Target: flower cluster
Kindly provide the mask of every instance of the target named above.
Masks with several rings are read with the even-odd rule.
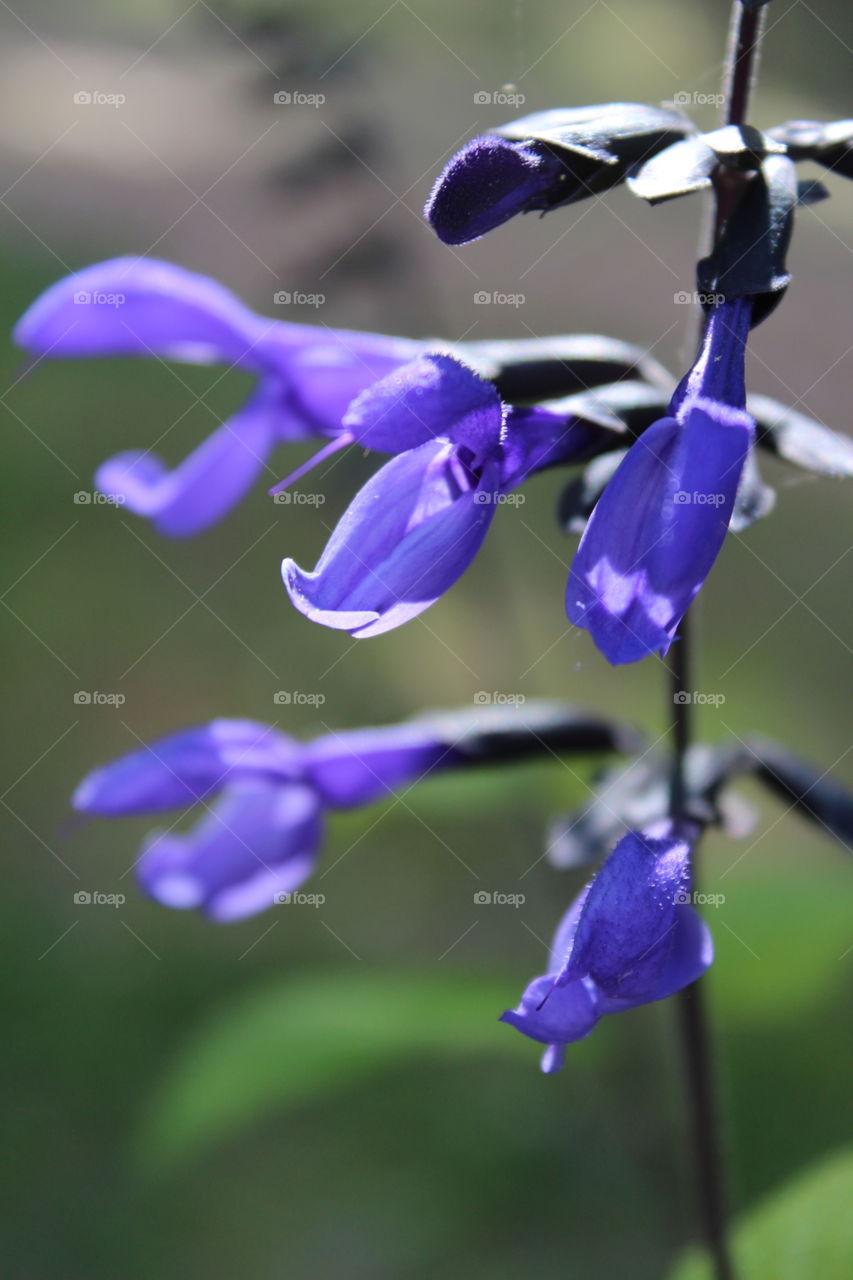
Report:
[[[534,754],[624,750],[636,745],[617,725],[564,708],[532,706],[523,717],[434,715],[399,725],[328,734],[302,744],[271,726],[249,721],[225,719],[170,735],[91,772],[78,787],[71,802],[79,813],[92,817],[127,817],[201,806],[204,814],[187,834],[175,834],[173,827],[149,834],[135,864],[140,889],[165,907],[200,910],[214,922],[234,922],[286,901],[314,871],[321,848],[325,813],[373,804],[440,771],[502,763]],[[555,936],[549,973],[531,982],[517,1010],[505,1013],[502,1020],[548,1046],[542,1068],[551,1073],[562,1065],[565,1046],[589,1034],[601,1016],[662,999],[696,979],[712,961],[711,937],[690,903],[690,851],[695,829],[676,830],[664,820],[643,832],[629,832],[618,844],[591,885],[573,902]]]
[[[267,465],[275,444],[318,435],[329,443],[276,490],[297,478],[332,451],[351,444],[392,457],[352,500],[313,572],[285,559],[282,579],[295,607],[313,621],[367,638],[409,621],[442,596],[470,565],[505,497],[543,469],[578,464],[617,444],[613,431],[571,397],[532,405],[506,404],[493,383],[459,355],[407,340],[271,322],[255,315],[216,282],[164,263],[119,258],[81,272],[51,287],[18,322],[15,339],[33,356],[144,355],[234,365],[257,374],[258,385],[248,404],[172,472],[146,450],[121,454],[101,466],[96,483],[167,534],[186,536],[206,528],[234,505]],[[611,662],[631,661],[667,649],[681,616],[707,574],[723,542],[754,427],[744,408],[743,358],[750,304],[742,300],[720,305],[710,319],[700,357],[673,397],[667,415],[642,433],[611,480],[590,522],[568,581],[567,614],[589,631]],[[92,304],[91,297],[122,295],[121,307]]]
[[[96,484],[168,536],[190,536],[210,527],[236,505],[266,469],[277,445],[317,439],[320,451],[273,489],[275,493],[348,444],[387,457],[349,504],[312,571],[284,559],[283,584],[295,608],[313,622],[365,639],[399,627],[436,602],[472,564],[501,505],[541,471],[585,467],[575,480],[568,527],[583,531],[567,580],[566,614],[614,665],[666,654],[732,528],[741,528],[773,505],[754,465],[754,445],[824,474],[853,474],[853,451],[801,415],[745,392],[747,335],[779,304],[790,279],[785,260],[796,206],[821,195],[797,185],[794,165],[805,158],[850,177],[851,122],[793,121],[764,133],[743,124],[701,134],[679,111],[630,102],[538,112],[468,142],[441,173],[424,212],[440,240],[455,245],[476,239],[521,213],[550,211],[623,184],[651,204],[723,183],[731,197],[713,249],[697,268],[705,315],[698,355],[678,385],[643,352],[598,336],[512,343],[450,344],[282,323],[255,314],[217,282],[164,262],[125,257],[94,265],[52,285],[19,320],[14,338],[33,359],[142,355],[238,368],[257,380],[249,401],[173,471],[147,449],[121,453],[100,466]],[[190,833],[158,832],[147,839],[136,868],[143,891],[170,908],[197,908],[216,921],[240,920],[298,889],[317,863],[326,811],[370,804],[439,770],[507,762],[537,753],[635,751],[624,728],[564,710],[515,724],[460,726],[440,717],[296,742],[271,726],[231,719],[176,733],[89,774],[74,795],[74,806],[86,815],[119,816],[202,806],[204,814]],[[639,799],[630,785],[596,828],[595,811],[583,829],[596,859],[618,842],[557,929],[548,968],[502,1019],[546,1047],[543,1070],[558,1071],[567,1045],[587,1036],[602,1016],[665,998],[698,979],[713,959],[710,934],[693,907],[691,854],[703,823],[721,820],[716,793],[739,768],[737,754],[683,759],[685,803],[678,808],[660,773],[650,772],[638,819],[625,811]],[[749,750],[779,785],[835,834],[849,835],[851,806],[785,755]]]

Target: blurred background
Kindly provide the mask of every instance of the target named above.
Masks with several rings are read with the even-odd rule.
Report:
[[[321,908],[291,906],[225,929],[157,906],[136,892],[130,867],[149,822],[73,824],[67,798],[87,769],[171,730],[222,716],[254,717],[299,736],[404,718],[431,705],[471,707],[477,691],[567,699],[664,732],[667,711],[659,662],[612,671],[563,615],[564,575],[574,547],[553,519],[561,477],[537,477],[522,507],[502,510],[474,567],[420,622],[365,643],[313,626],[289,607],[277,574],[283,554],[309,566],[372,462],[350,456],[331,471],[323,508],[273,506],[261,487],[216,529],[189,542],[168,542],[121,509],[73,501],[106,456],[165,437],[157,451],[177,463],[246,397],[241,373],[139,361],[43,363],[26,377],[10,342],[4,357],[3,588],[7,702],[3,771],[2,1015],[5,1032],[3,1235],[9,1277],[395,1277],[633,1276],[660,1277],[690,1236],[691,1209],[673,1009],[657,1006],[604,1022],[553,1080],[538,1075],[536,1047],[495,1021],[544,963],[546,942],[579,880],[542,859],[548,818],[584,802],[593,760],[427,782],[399,803],[332,820],[320,876]],[[677,372],[689,357],[692,317],[673,295],[691,289],[702,203],[694,198],[651,209],[625,192],[512,224],[457,252],[441,246],[421,221],[422,204],[445,160],[469,136],[532,109],[613,99],[658,101],[689,93],[698,123],[713,124],[728,5],[675,0],[244,2],[15,2],[0,11],[0,300],[4,332],[47,284],[82,265],[118,254],[147,254],[215,275],[260,312],[295,321],[450,339],[597,331],[640,342]],[[798,1171],[836,1149],[848,1126],[849,1025],[838,1015],[851,983],[846,868],[828,836],[745,785],[761,813],[756,831],[739,845],[712,836],[703,848],[702,886],[726,899],[708,912],[719,956],[708,984],[718,1026],[735,1207],[747,1211]],[[700,735],[711,741],[760,728],[849,783],[850,503],[840,484],[766,464],[779,496],[775,515],[730,541],[702,594],[698,688],[725,699],[698,709]],[[829,177],[833,199],[801,211],[791,257],[794,280],[784,305],[754,336],[750,388],[787,400],[838,430],[849,430],[852,189]],[[846,3],[773,3],[754,123],[848,115],[853,34]],[[525,895],[522,907],[475,904],[481,890]],[[121,694],[122,706],[75,703],[79,690]],[[126,895],[119,907],[74,902],[79,891]],[[476,304],[480,290],[524,296],[519,306]],[[274,703],[277,690],[310,692],[316,705]],[[526,101],[515,109],[482,99],[508,87]],[[323,295],[319,305],[275,304],[279,293]],[[274,459],[282,475],[302,460],[294,447]],[[118,105],[80,101],[79,94],[118,96]]]

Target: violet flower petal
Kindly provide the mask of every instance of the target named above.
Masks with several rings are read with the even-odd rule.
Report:
[[[755,422],[745,411],[744,355],[751,314],[751,300],[744,298],[719,304],[710,315],[698,358],[673,395],[669,415],[651,426],[630,449],[606,487],[589,520],[571,568],[566,597],[568,619],[589,630],[598,648],[612,664],[636,661],[654,652],[666,653],[680,621],[707,576],[723,544],[733,511],[740,477],[755,436]]]
[[[671,944],[664,964],[655,985],[638,997],[610,997],[599,990],[598,1008],[602,1014],[616,1013],[639,1005],[666,999],[698,979],[712,965],[714,954],[713,939],[708,927],[693,905],[685,904],[676,907]]]
[[[562,987],[555,987],[553,977],[546,975],[533,980],[525,991],[517,1008],[505,1012],[500,1019],[534,1040],[551,1045],[564,1045],[582,1039],[592,1031],[599,1018],[594,990],[589,982],[577,981]]]
[[[677,907],[686,900],[690,883],[690,846],[686,839],[678,839],[669,834],[658,837],[639,832],[630,832],[621,839],[592,882],[577,924],[569,957],[557,978],[558,984],[571,983],[583,977],[591,977],[602,992],[608,996],[645,999],[656,988],[671,952]]]
[[[262,472],[275,445],[284,415],[281,405],[259,390],[240,411],[224,423],[181,463],[171,471],[156,455],[142,451],[129,451],[113,457],[99,467],[95,480],[97,488],[120,502],[136,514],[150,519],[159,533],[174,537],[187,537],[201,532],[217,522],[242,499]]]
[[[123,257],[92,265],[54,283],[34,302],[18,322],[13,333],[15,343],[35,356],[58,358],[94,356],[153,356],[196,363],[226,362],[250,369],[259,367],[254,349],[263,332],[274,324],[253,314],[228,289],[211,279],[167,262],[145,258]]]
[[[360,394],[421,354],[424,348],[423,342],[376,334],[302,326],[302,342],[294,347],[292,334],[280,362],[285,364],[292,410],[308,422],[313,422],[321,434],[334,434],[340,432],[349,407]],[[280,335],[275,333],[260,341],[259,348],[263,353],[269,345],[273,354]],[[365,447],[381,448],[373,443]]]
[[[98,473],[98,486],[153,522],[161,533],[186,537],[209,527],[240,500],[265,465],[275,443],[315,436],[342,436],[341,421],[351,401],[365,389],[424,350],[420,342],[374,334],[287,323],[256,316],[228,290],[211,279],[166,262],[127,257],[96,264],[55,283],[31,306],[14,329],[16,342],[36,357],[145,356],[201,363],[221,362],[260,375],[259,387],[249,403],[182,464],[171,471],[156,457],[141,449],[123,453],[103,464]]]
[[[501,430],[502,405],[495,387],[458,359],[439,353],[427,353],[402,367],[362,393],[350,406],[343,420],[343,426],[362,447],[396,454],[417,447],[438,437],[452,438],[456,444],[467,444],[476,454],[498,445]]]
[[[342,808],[371,803],[403,785],[415,782],[442,763],[451,764],[455,755],[447,743],[437,740],[426,725],[412,724],[327,734],[306,745],[303,752],[305,776],[316,787],[326,805]]]
[[[479,479],[474,481],[461,461],[457,447],[441,439],[408,451],[389,461],[365,485],[343,515],[314,571],[306,572],[289,559],[281,565],[285,586],[295,607],[313,621],[363,637],[377,635],[405,623],[435,602],[463,573],[479,550],[494,515],[499,478],[498,462],[488,460],[483,466]]]
[[[681,381],[674,392],[670,406],[670,414],[682,421],[683,407],[690,401],[698,398],[715,400],[734,409],[745,409],[746,393],[744,365],[746,344],[749,332],[752,309],[752,299],[743,297],[721,303],[715,307],[708,317],[699,354],[690,370]]]
[[[199,727],[181,731],[143,747],[89,773],[74,793],[72,804],[80,812],[103,816],[127,816],[184,807],[216,792],[236,779],[252,776],[281,781],[301,776],[299,745],[275,729],[254,721],[221,719]]]
[[[284,786],[255,779],[228,786],[216,803],[187,835],[163,833],[150,836],[137,864],[137,879],[144,892],[166,906],[179,909],[199,908],[214,921],[230,923],[275,905],[277,895],[291,893],[302,884],[313,868],[322,833],[321,806],[312,788],[297,783]]]
[[[566,599],[567,615],[572,622],[589,630],[598,648],[612,664],[634,662],[654,652],[665,653],[674,638],[679,622],[702,585],[722,547],[733,509],[741,472],[754,437],[754,422],[746,413],[713,401],[695,400],[686,408],[684,424],[668,417],[651,426],[631,448],[606,487],[589,520],[570,571]]]
[[[518,487],[533,475],[552,466],[583,461],[596,452],[596,446],[600,446],[607,430],[580,421],[571,415],[536,406],[527,408],[510,408],[505,416],[502,444],[501,475],[502,490],[506,492]]]

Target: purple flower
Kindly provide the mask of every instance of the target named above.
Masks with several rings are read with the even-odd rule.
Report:
[[[242,498],[266,467],[275,445],[312,437],[340,437],[342,418],[350,401],[366,387],[418,353],[423,345],[402,339],[286,323],[255,315],[225,288],[210,279],[165,262],[128,257],[93,265],[54,284],[31,306],[15,327],[15,342],[35,357],[142,356],[204,364],[223,363],[255,375],[258,383],[249,401],[173,471],[147,449],[122,453],[103,464],[95,477],[99,490],[122,498],[129,509],[151,519],[160,533],[188,537],[214,524]]]
[[[171,735],[90,773],[77,789],[72,802],[77,811],[96,816],[127,816],[166,811],[201,802],[206,812],[189,833],[155,832],[146,840],[136,867],[140,888],[163,905],[180,909],[199,908],[212,919],[221,922],[240,919],[269,907],[298,888],[313,870],[321,843],[324,811],[368,804],[440,766],[449,767],[461,757],[427,722],[327,735],[303,746],[272,727],[250,721],[221,720]]]
[[[667,652],[680,621],[710,571],[726,536],[742,471],[755,436],[755,423],[745,409],[744,358],[751,306],[749,299],[739,299],[717,305],[709,318],[700,356],[673,396],[668,415],[646,430],[631,448],[606,487],[589,520],[570,571],[566,600],[568,619],[589,631],[601,652],[613,664],[634,662],[653,652]]]
[[[596,429],[548,409],[515,409],[502,403],[494,387],[459,360],[444,354],[425,354],[361,394],[343,421],[352,438],[370,448],[404,450],[379,470],[361,490],[342,517],[314,571],[306,572],[289,559],[282,566],[284,583],[294,605],[313,621],[363,637],[374,636],[403,624],[430,606],[461,576],[479,550],[500,502],[533,472],[584,455],[597,437]]]
[[[670,109],[635,103],[609,103],[541,111],[515,120],[466,144],[450,161],[438,179],[425,208],[425,215],[441,241],[454,245],[472,241],[521,213],[544,212],[608,190],[623,181],[632,167],[695,130],[689,122]]]
[[[520,213],[546,209],[567,197],[568,165],[544,146],[531,142],[516,142],[489,133],[474,139],[455,155],[438,178],[424,211],[425,216],[442,242],[452,245],[467,243],[482,236]]]
[[[668,820],[645,832],[630,832],[621,839],[590,885],[579,895],[563,919],[554,938],[548,972],[529,984],[517,1009],[504,1013],[501,1019],[546,1046],[541,1069],[550,1074],[562,1067],[566,1046],[589,1035],[601,1016],[663,999],[698,979],[713,961],[713,946],[709,931],[691,903],[690,853],[693,834],[679,833]]]

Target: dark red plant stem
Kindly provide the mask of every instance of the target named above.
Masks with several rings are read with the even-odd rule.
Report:
[[[696,1187],[704,1239],[712,1261],[715,1280],[736,1280],[728,1242],[725,1184],[714,1080],[713,1047],[702,982],[697,980],[678,995],[678,1012],[692,1134]],[[670,781],[670,814],[676,822],[687,817],[688,789],[685,770],[692,730],[691,700],[677,695],[692,694],[691,626],[686,614],[679,627],[679,637],[671,652],[668,694],[671,701],[672,729],[672,765]],[[764,20],[764,6],[747,9],[735,0],[732,11],[724,92],[723,123],[738,125],[746,122],[751,90],[754,84]],[[714,186],[713,244],[718,238],[739,191],[744,176],[719,167]]]

